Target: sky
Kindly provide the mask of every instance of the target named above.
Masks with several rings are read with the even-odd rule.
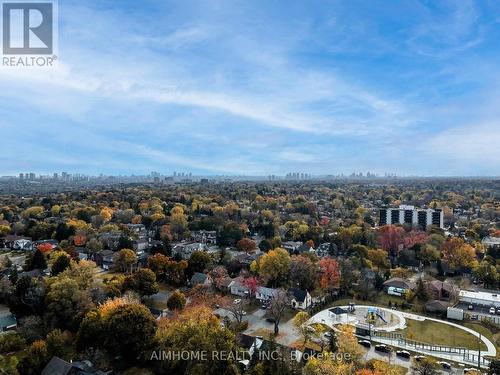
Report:
[[[399,175],[454,176],[500,175],[500,3],[496,1],[290,1],[224,0],[135,1],[84,1],[58,0],[58,67],[39,69],[0,67],[0,175],[15,175],[21,172],[50,173],[59,172],[119,175],[184,172],[205,175],[262,175],[301,172],[314,174],[395,173]]]

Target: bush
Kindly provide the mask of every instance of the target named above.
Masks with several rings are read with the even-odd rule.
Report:
[[[248,321],[236,322],[238,321],[233,321],[230,326],[230,328],[233,332],[237,333],[245,331],[248,327]]]
[[[26,345],[26,341],[21,336],[16,333],[8,333],[6,334],[0,335],[0,353],[7,353],[23,349]]]

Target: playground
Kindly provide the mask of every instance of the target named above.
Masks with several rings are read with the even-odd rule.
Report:
[[[482,367],[487,367],[489,362],[488,357],[495,357],[497,351],[495,346],[488,338],[469,328],[452,322],[375,306],[357,305],[351,303],[347,306],[335,307],[321,311],[312,317],[308,323],[322,323],[335,330],[338,324],[348,324],[356,326],[356,331],[361,337],[369,336],[370,340],[438,358],[466,364],[477,364],[480,357]]]
[[[370,326],[372,330],[391,332],[400,329],[404,329],[406,326],[406,319],[395,311],[383,308],[370,306],[358,305],[349,304],[351,305],[331,309],[323,310],[311,318],[311,323],[322,323],[327,325],[332,328],[336,325],[342,323],[357,325],[363,325]]]

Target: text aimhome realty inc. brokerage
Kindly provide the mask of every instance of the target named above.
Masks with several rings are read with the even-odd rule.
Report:
[[[247,351],[191,351],[187,350],[173,351],[158,350],[151,353],[150,360],[163,361],[239,361],[255,359],[260,361],[267,360],[283,360],[283,352],[278,350],[270,351],[256,351],[253,355]],[[311,358],[315,358],[319,359],[328,358],[332,360],[339,360],[346,361],[350,360],[350,353],[336,353],[322,352],[314,353],[300,352],[296,350],[291,350],[289,359],[293,361],[306,361]]]

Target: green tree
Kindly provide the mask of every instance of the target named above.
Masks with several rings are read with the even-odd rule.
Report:
[[[168,298],[167,303],[167,307],[171,310],[182,310],[184,307],[186,303],[186,299],[183,293],[177,290]]]
[[[70,259],[68,255],[59,255],[54,262],[51,268],[51,274],[52,276],[56,276],[65,270],[70,266]]]
[[[191,256],[188,261],[188,270],[190,275],[191,275],[196,272],[203,272],[212,261],[212,260],[211,256],[207,253],[202,251],[195,251]]]
[[[133,265],[137,263],[137,257],[134,251],[130,249],[126,248],[124,248],[115,253],[113,257],[113,261],[116,267],[123,272],[126,272],[130,270]]]
[[[124,288],[133,290],[142,296],[149,296],[158,293],[159,287],[157,282],[155,273],[151,270],[147,268],[143,268],[126,277],[124,281]]]

